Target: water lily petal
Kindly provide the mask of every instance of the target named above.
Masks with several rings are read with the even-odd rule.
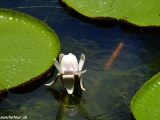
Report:
[[[50,86],[51,86],[55,84],[60,74],[61,73],[58,73],[55,79],[51,82],[47,84],[45,84],[43,85]]]
[[[80,86],[82,90],[86,90],[85,89],[83,86],[82,81],[82,77],[80,75]]]
[[[72,75],[76,73],[77,71],[78,73],[78,62],[76,57],[74,57],[76,56],[70,53],[69,54],[64,56],[61,61],[61,65],[60,63],[63,73],[66,74],[72,74]]]
[[[76,75],[80,75],[86,72],[87,72],[87,70],[83,70],[78,72],[77,71]]]
[[[69,53],[70,58],[72,66],[75,72],[78,72],[79,71],[78,62],[78,61],[75,55],[71,53]]]
[[[64,54],[62,52],[59,56],[59,63],[61,63],[61,61],[64,56]]]
[[[56,59],[54,57],[54,64],[57,69],[59,72],[59,73],[63,74],[63,72],[60,65]]]
[[[83,53],[80,57],[79,64],[79,71],[81,71],[83,67],[85,60],[85,55]]]
[[[74,70],[72,66],[71,58],[72,59],[69,55],[68,55],[66,55],[62,58],[61,63],[60,65],[64,74],[74,74],[75,71]]]
[[[73,93],[74,89],[74,84],[75,80],[74,75],[63,75],[62,77],[64,85],[66,88],[68,93],[71,94]]]
[[[69,53],[69,55],[73,55],[75,54]]]

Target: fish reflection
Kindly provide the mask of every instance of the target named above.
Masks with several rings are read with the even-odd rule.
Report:
[[[45,91],[48,91],[46,92],[53,96],[55,100],[59,102],[61,104],[57,112],[56,119],[57,120],[61,120],[63,118],[63,114],[66,113],[69,115],[67,116],[73,116],[77,114],[77,113],[81,116],[86,119],[90,119],[88,118],[88,114],[86,110],[82,107],[81,102],[84,104],[85,100],[82,97],[82,92],[81,90],[79,91],[74,92],[74,94],[68,94],[67,91],[62,91],[64,90],[58,91],[52,88],[49,88]]]

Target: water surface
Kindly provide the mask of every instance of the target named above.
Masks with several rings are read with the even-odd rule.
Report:
[[[23,0],[0,0],[0,7],[17,10],[33,16],[47,23],[58,35],[61,43],[61,52],[65,54],[72,53],[76,55],[78,59],[82,52],[86,57],[86,61],[83,69],[88,69],[87,73],[83,74],[83,81],[86,91],[79,92],[77,98],[73,96],[67,96],[64,90],[62,90],[62,85],[60,80],[50,89],[43,85],[29,93],[23,94],[18,94],[8,93],[7,98],[0,103],[0,116],[9,115],[28,116],[28,120],[51,120],[56,119],[56,116],[62,116],[60,115],[61,108],[65,109],[62,120],[81,120],[85,119],[96,120],[131,120],[130,108],[130,102],[133,96],[143,83],[159,71],[160,65],[159,61],[160,51],[160,47],[159,36],[126,33],[121,30],[118,25],[111,28],[101,28],[85,22],[71,16],[66,12],[62,8],[57,0]],[[119,53],[112,63],[108,70],[105,70],[105,65],[121,42],[123,46]],[[54,75],[46,82],[48,83],[54,79],[58,71],[56,71]],[[66,98],[61,97],[57,98],[55,97],[61,94]],[[76,114],[71,116],[71,113],[67,112],[67,110]],[[64,106],[64,104],[71,104],[71,106]],[[88,114],[88,119],[85,115]]]

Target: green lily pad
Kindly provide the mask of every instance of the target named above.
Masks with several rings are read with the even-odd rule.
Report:
[[[121,20],[119,19],[127,21],[130,23],[140,26],[160,26],[160,9],[159,0],[147,0],[143,1],[139,0],[62,0],[62,2],[66,4],[69,7],[73,9],[84,16],[91,18],[99,19],[99,18],[103,19],[107,19],[114,20],[114,19]]]
[[[19,85],[25,85],[22,83],[24,83],[32,79],[37,79],[41,76],[45,74],[47,70],[49,70],[53,65],[53,58],[57,58],[58,54],[59,54],[60,46],[59,40],[57,36],[53,30],[43,22],[35,18],[25,14],[16,11],[5,9],[0,9],[0,93],[6,89],[8,90],[9,89],[15,87]]]
[[[159,73],[155,75],[142,86],[134,96],[132,99],[131,103],[131,107],[132,113],[133,113],[135,118],[137,119],[135,120],[159,120],[160,118],[160,113],[159,115],[160,111],[160,73]]]

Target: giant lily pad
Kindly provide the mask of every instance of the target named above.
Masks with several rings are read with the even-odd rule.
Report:
[[[145,83],[138,91],[134,96],[132,99],[131,103],[131,107],[132,113],[133,113],[135,118],[137,119],[135,120],[159,120],[160,118],[160,113],[159,115],[160,111],[160,73],[158,73]]]
[[[98,18],[107,19],[111,19],[111,20],[115,19],[120,20],[120,19],[128,22],[138,26],[160,26],[160,9],[159,0],[136,0],[62,0],[62,2],[66,4],[69,7],[73,9],[84,16],[91,18],[100,19]]]
[[[16,11],[5,9],[0,9],[0,93],[5,90],[10,90],[8,89],[14,88],[20,85],[25,85],[25,83],[29,81],[34,79],[38,80],[39,77],[44,75],[48,69],[49,70],[53,65],[53,58],[57,57],[59,53],[60,47],[59,39],[55,33],[51,28],[41,21],[35,18],[25,14]]]

